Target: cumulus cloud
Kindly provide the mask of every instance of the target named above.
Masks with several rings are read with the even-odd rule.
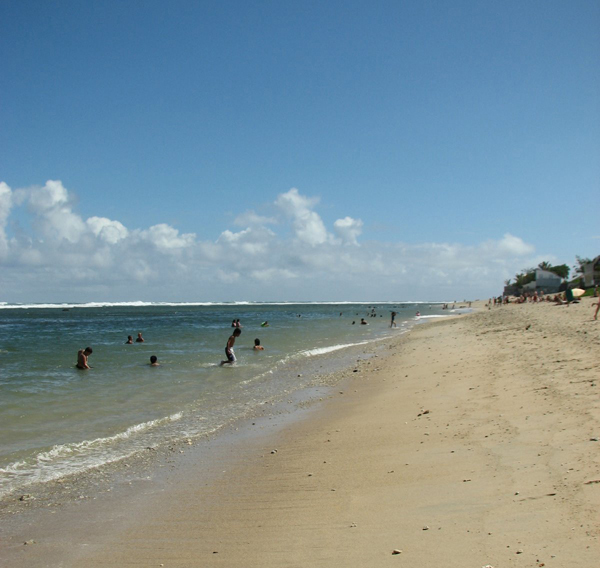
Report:
[[[128,229],[118,221],[112,221],[106,218],[94,216],[85,220],[88,226],[96,237],[110,244],[115,244],[128,236]]]
[[[43,187],[34,187],[24,191],[30,209],[34,214],[45,237],[52,239],[63,240],[76,243],[86,230],[86,226],[81,217],[72,211],[72,204],[67,191],[60,181],[49,180]]]
[[[362,233],[363,221],[354,219],[348,216],[342,219],[339,219],[334,222],[334,228],[336,233],[343,243],[346,244],[358,245],[357,237]]]
[[[512,235],[508,233],[506,233],[498,244],[498,249],[510,255],[516,255],[520,256],[533,254],[534,250],[533,246],[524,242],[521,238]]]
[[[359,243],[364,227],[363,221],[348,216],[337,219],[329,232],[316,210],[319,200],[302,194],[295,188],[280,194],[269,207],[278,212],[278,219],[251,211],[239,215],[233,223],[239,230],[225,229],[213,240],[199,240],[194,233],[183,233],[165,222],[143,229],[129,229],[119,221],[95,215],[84,220],[76,210],[74,196],[59,181],[51,181],[42,186],[13,190],[5,183],[0,183],[0,289],[4,295],[0,301],[111,300],[146,299],[196,300],[279,299],[297,300],[386,298],[391,299],[448,299],[447,291],[497,288],[524,265],[534,264],[535,248],[517,236],[506,233],[498,239],[469,246],[458,243],[383,243],[370,240]],[[19,208],[29,214],[31,230],[21,229],[10,235],[11,216]],[[62,291],[62,297],[50,297],[53,290]]]
[[[184,234],[180,235],[178,230],[166,224],[162,223],[153,226],[146,230],[140,231],[136,233],[141,239],[149,242],[156,246],[158,250],[169,251],[190,247],[194,244],[196,237],[193,233]]]
[[[317,245],[322,244],[328,241],[329,237],[324,224],[320,217],[312,208],[318,203],[318,199],[301,196],[296,188],[292,188],[287,192],[279,195],[275,203],[285,214],[293,220],[293,227],[297,240],[310,245]]]

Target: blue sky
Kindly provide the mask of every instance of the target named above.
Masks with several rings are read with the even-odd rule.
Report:
[[[4,0],[0,5],[0,301],[181,300],[359,300],[382,299],[446,300],[500,294],[503,280],[542,260],[573,265],[576,255],[592,257],[600,253],[600,4],[596,2],[159,2],[41,2]]]

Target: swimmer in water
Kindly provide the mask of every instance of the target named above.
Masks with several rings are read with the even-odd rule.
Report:
[[[91,355],[93,351],[91,347],[86,347],[85,349],[81,349],[78,351],[76,368],[84,370],[91,369],[88,363],[88,359],[89,355]]]
[[[136,340],[137,343],[140,343],[145,341],[143,337],[141,332],[139,332],[137,337]]]
[[[264,347],[260,345],[260,339],[258,338],[257,337],[254,341],[254,345],[253,349],[256,350],[264,350]]]
[[[154,355],[153,354],[150,358],[150,366],[159,366],[159,364],[156,356]]]
[[[133,344],[133,338],[130,334],[127,339],[126,344]]]

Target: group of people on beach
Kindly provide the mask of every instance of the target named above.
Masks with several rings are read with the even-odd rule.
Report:
[[[508,296],[501,296],[490,298],[488,302],[488,307],[505,305],[513,303],[517,304],[532,303],[552,303],[556,305],[567,305],[579,303],[581,301],[579,297],[575,295],[573,289],[567,288],[565,291],[557,294],[545,294],[543,290],[530,292],[524,292],[519,296],[512,299]],[[600,300],[591,304],[596,307],[593,318],[596,321],[600,310]],[[594,298],[600,298],[599,286],[596,284],[593,294]]]

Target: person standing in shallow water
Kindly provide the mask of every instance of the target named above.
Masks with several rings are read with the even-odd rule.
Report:
[[[139,332],[138,335],[137,339],[136,337],[136,342],[140,343],[145,341],[143,337],[141,332]]]
[[[78,351],[76,368],[84,370],[91,369],[88,363],[88,359],[89,355],[91,355],[93,351],[91,347],[86,347],[85,349],[81,349]]]
[[[233,347],[235,343],[235,339],[241,335],[241,328],[235,328],[232,334],[229,338],[226,345],[225,352],[227,360],[221,361],[220,365],[222,366],[226,364],[232,364],[236,362],[235,353],[234,355]]]

